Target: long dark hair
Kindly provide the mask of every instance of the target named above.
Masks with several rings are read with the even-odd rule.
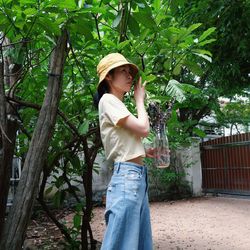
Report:
[[[97,91],[94,95],[94,101],[93,99],[94,105],[98,110],[98,105],[101,98],[105,93],[109,93],[110,92],[110,88],[108,83],[106,79],[104,79],[100,84]],[[112,77],[114,73],[114,68],[107,73],[110,74]]]

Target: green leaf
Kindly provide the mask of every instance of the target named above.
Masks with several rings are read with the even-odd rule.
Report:
[[[103,44],[108,45],[113,48],[116,48],[116,45],[113,41],[106,38],[105,38],[101,41],[103,41]]]
[[[106,14],[107,10],[106,7],[102,7],[92,6],[94,7],[86,8],[87,13],[88,12],[90,12],[96,14]]]
[[[199,38],[199,42],[201,42],[207,38],[205,37],[207,37],[215,31],[217,29],[214,27],[212,27],[210,28],[203,32],[203,33]]]
[[[64,177],[62,176],[60,176],[56,178],[55,184],[56,188],[60,188],[63,184],[64,186],[65,180],[64,182]]]
[[[77,155],[73,155],[75,156],[69,158],[70,161],[73,167],[73,168],[78,169],[82,168],[81,167],[81,163],[79,157]]]
[[[194,73],[195,75],[200,76],[203,74],[203,71],[199,64],[198,64],[195,62],[189,61],[187,60],[183,62],[184,65],[188,67],[190,71]]]
[[[194,133],[200,137],[202,138],[206,137],[206,133],[202,130],[196,127],[193,128],[193,133]]]
[[[116,17],[113,22],[111,26],[114,28],[115,28],[119,25],[122,18],[122,13],[120,12]]]
[[[75,207],[75,209],[78,213],[82,211],[84,205],[81,203],[77,203]]]
[[[75,18],[77,18],[77,22],[69,24],[72,31],[77,34],[83,34],[85,37],[86,41],[89,41],[93,39],[93,33],[92,35],[93,28],[91,20],[89,19],[89,15],[87,14],[81,14],[83,15],[79,15]]]
[[[151,74],[146,76],[145,75],[145,79],[147,82],[151,82],[155,80],[156,78],[156,76]]]
[[[55,7],[63,9],[73,10],[77,8],[76,1],[74,0],[60,1],[62,0],[49,0],[51,1],[46,1],[46,7]]]
[[[186,93],[198,94],[200,93],[200,89],[197,88],[190,84],[182,84],[177,81],[173,79],[171,80],[170,80],[168,84],[166,89],[166,93],[173,98],[176,98],[177,101],[181,103],[182,102],[186,100]]]
[[[81,215],[79,214],[75,214],[73,219],[73,223],[75,228],[80,229],[81,223]]]
[[[200,54],[207,55],[211,57],[212,57],[212,55],[210,51],[199,49],[193,49],[192,51]]]
[[[181,71],[181,65],[179,62],[178,66],[177,64],[173,71],[174,76],[175,75],[179,75]]]
[[[26,8],[24,11],[25,15],[29,16],[33,16],[33,15],[37,14],[37,10],[34,8]]]
[[[161,0],[154,0],[154,1],[152,5],[156,11],[159,11],[161,7]]]
[[[171,68],[171,59],[170,58],[166,60],[163,65],[166,70],[170,70]]]
[[[197,24],[193,24],[190,26],[188,28],[189,33],[190,33],[202,25],[202,23],[195,23]]]
[[[117,48],[120,50],[124,48],[125,47],[130,44],[130,40],[126,40],[122,42],[117,45]]]
[[[34,0],[20,0],[20,6],[23,6],[29,4],[34,4]]]
[[[140,36],[139,40],[142,41],[146,39],[146,38],[150,33],[150,29],[144,29],[140,34]]]
[[[82,135],[86,134],[89,128],[89,121],[87,120],[82,124],[81,124],[78,130],[81,135]]]
[[[84,4],[85,0],[79,0],[78,3],[78,7],[81,8],[85,5]]]
[[[50,19],[46,17],[39,17],[37,21],[37,24],[41,26],[49,35],[59,35],[60,33],[60,29],[59,27],[55,22]]]
[[[156,22],[155,24],[154,20],[150,14],[146,12],[140,11],[141,12],[136,12],[135,11],[134,16],[137,22],[142,24],[144,27],[153,29],[154,28],[156,27]]]
[[[46,189],[45,193],[46,195],[50,193],[52,191],[53,187],[54,186],[50,186],[50,187]]]
[[[181,86],[182,90],[187,93],[192,93],[190,94],[196,95],[201,93],[201,90],[190,84],[188,84],[182,83]]]
[[[45,34],[44,37],[45,37],[51,42],[52,42],[53,45],[56,46],[56,42],[55,38],[49,36]]]
[[[55,194],[53,198],[53,201],[56,207],[60,207],[62,204],[65,198],[65,192],[64,190],[60,191],[58,190]]]
[[[185,94],[185,93],[181,87],[181,83],[180,83],[177,81],[173,79],[169,81],[166,89],[166,93],[170,96],[174,98],[177,98],[175,99],[179,102],[183,102],[186,99]]]
[[[198,56],[203,58],[211,63],[212,62],[212,58],[206,55],[198,53],[193,53],[196,54]]]
[[[199,43],[200,46],[205,46],[203,45],[209,44],[217,40],[215,39],[208,39],[210,40],[206,40],[204,41]]]
[[[131,32],[134,36],[136,36],[140,35],[140,28],[138,23],[132,15],[130,15],[128,21],[128,26]]]

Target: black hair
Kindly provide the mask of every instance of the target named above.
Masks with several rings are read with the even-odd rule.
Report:
[[[109,93],[110,92],[110,88],[108,83],[106,79],[104,79],[99,86],[97,91],[94,95],[94,101],[93,99],[94,105],[98,110],[98,105],[101,98],[105,93]],[[110,74],[113,76],[114,72],[114,69],[112,69],[107,73]]]

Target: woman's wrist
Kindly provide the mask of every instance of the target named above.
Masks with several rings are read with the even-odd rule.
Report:
[[[138,105],[143,104],[144,106],[144,98],[139,98],[137,99],[136,100],[136,104]]]

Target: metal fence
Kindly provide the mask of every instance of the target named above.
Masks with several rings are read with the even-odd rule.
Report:
[[[202,173],[202,187],[204,192],[209,192],[234,193],[250,195],[250,133],[236,135],[218,138],[213,140],[204,142],[200,144],[201,153]]]

